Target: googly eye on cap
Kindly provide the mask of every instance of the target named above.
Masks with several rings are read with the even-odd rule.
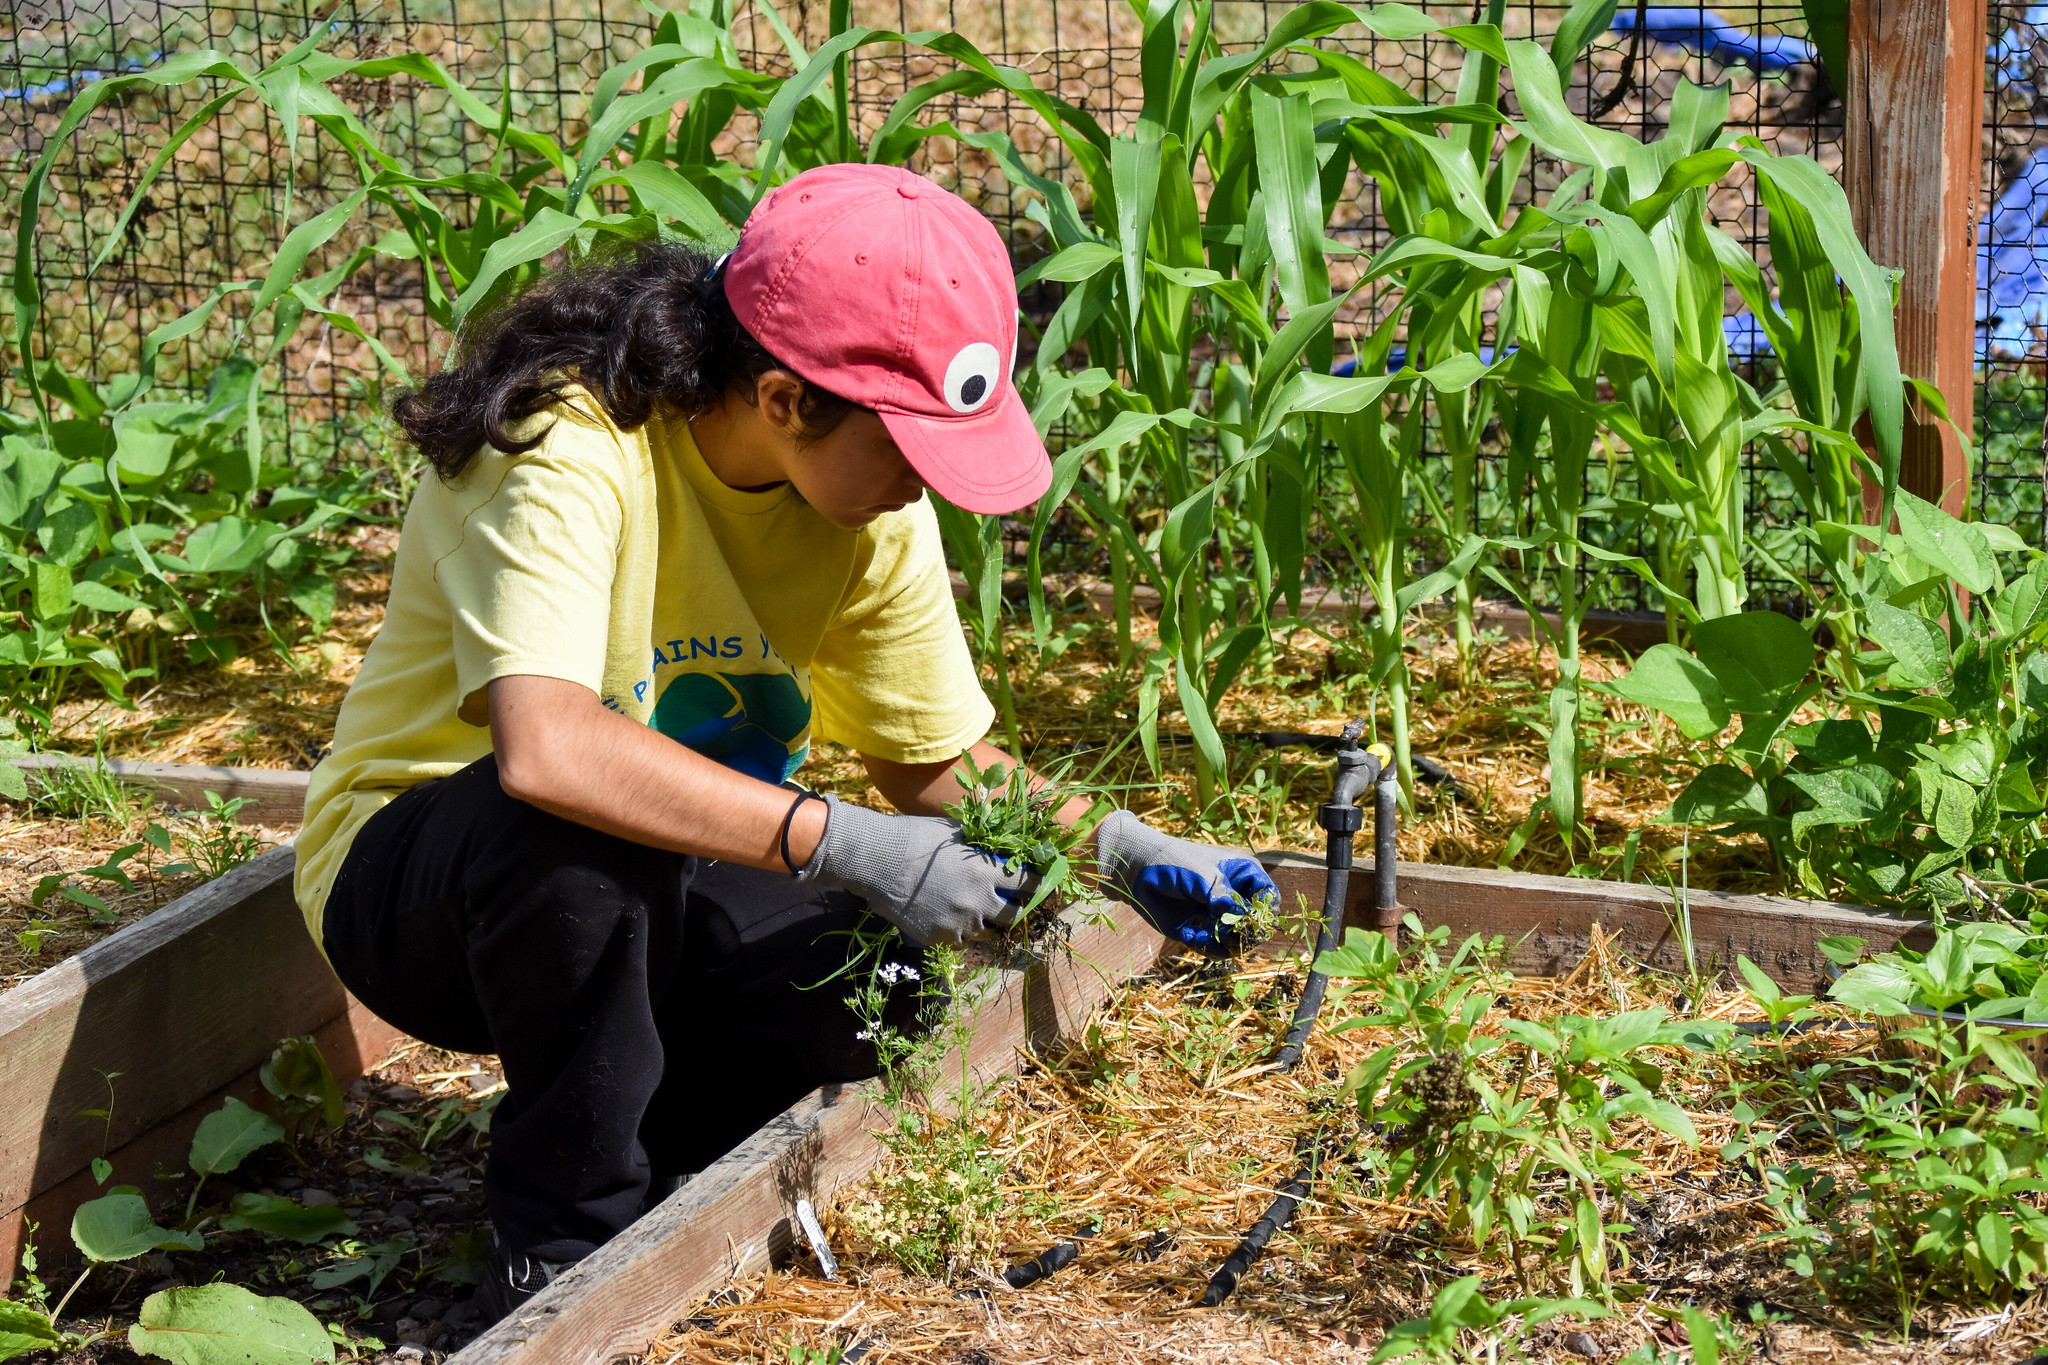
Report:
[[[949,363],[943,382],[943,395],[949,407],[960,413],[971,413],[984,406],[996,392],[1002,378],[999,352],[995,346],[986,342],[974,342],[960,349]]]

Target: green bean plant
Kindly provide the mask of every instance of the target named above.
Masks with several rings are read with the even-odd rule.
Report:
[[[1813,894],[1969,916],[2023,915],[2034,902],[2033,882],[2048,877],[2048,855],[2042,854],[2044,790],[2048,790],[2048,557],[2026,551],[2024,570],[2005,577],[1998,556],[2021,550],[2010,529],[1963,522],[1903,490],[1894,497],[1899,532],[1880,536],[1874,528],[1814,527],[1816,536],[1850,530],[1870,547],[1854,569],[1838,569],[1849,606],[1814,619],[1859,622],[1863,632],[1846,643],[1851,679],[1818,668],[1819,648],[1805,626],[1775,612],[1751,611],[1699,624],[1689,652],[1667,643],[1650,649],[1610,691],[1667,716],[1689,737],[1712,744],[1712,755],[1673,805],[1667,819],[1731,832],[1760,832],[1790,879]],[[1730,741],[1718,739],[1737,717],[1741,727]]]
[[[82,676],[116,699],[137,679],[159,675],[169,646],[192,662],[225,663],[236,657],[253,631],[286,653],[305,631],[324,631],[336,607],[335,574],[355,553],[336,533],[372,517],[385,495],[367,471],[333,471],[276,459],[277,404],[262,395],[254,362],[236,356],[215,369],[201,398],[137,402],[139,378],[133,372],[98,388],[46,365],[39,382],[71,410],[65,418],[15,419],[15,432],[0,436],[0,605],[14,620],[0,632],[0,686],[32,733],[46,725],[59,694]]]

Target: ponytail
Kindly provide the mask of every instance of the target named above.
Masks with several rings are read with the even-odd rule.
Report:
[[[633,430],[648,421],[658,400],[691,417],[704,413],[734,390],[753,402],[755,381],[769,369],[787,369],[740,324],[725,295],[722,274],[709,256],[689,246],[641,241],[599,255],[506,298],[466,326],[450,365],[392,403],[392,416],[444,480],[459,477],[486,445],[515,456],[533,450],[545,433],[515,440],[509,429],[560,402],[569,386],[583,384],[620,430]],[[797,411],[808,440],[824,434],[855,407],[851,402],[807,382]]]

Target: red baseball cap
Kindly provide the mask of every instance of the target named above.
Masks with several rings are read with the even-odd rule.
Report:
[[[1036,500],[1051,482],[1050,459],[1011,377],[1018,336],[1018,303],[1012,264],[996,228],[958,196],[906,170],[884,165],[834,164],[808,170],[772,192],[752,212],[725,266],[725,291],[738,319],[763,346],[806,380],[878,413],[903,454],[927,485],[956,506],[977,513],[1011,512]]]

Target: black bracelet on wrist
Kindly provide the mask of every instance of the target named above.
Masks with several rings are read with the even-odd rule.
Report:
[[[791,828],[795,814],[806,801],[824,799],[815,793],[800,789],[798,795],[786,812],[780,828],[780,854],[791,876],[800,875],[801,868],[792,857],[789,840]]]

